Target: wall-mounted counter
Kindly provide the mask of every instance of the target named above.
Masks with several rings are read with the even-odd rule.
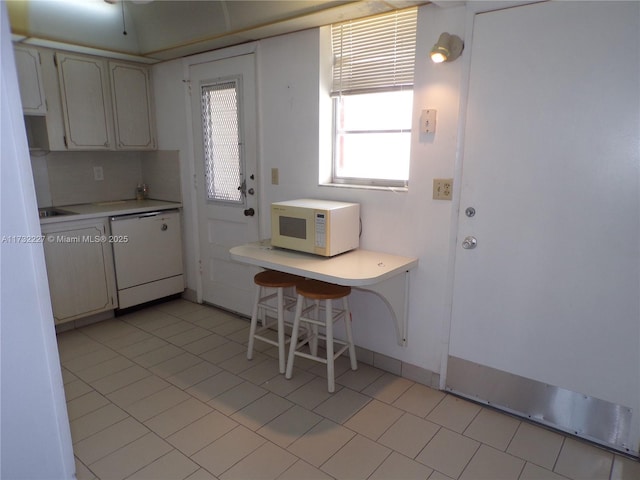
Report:
[[[302,276],[323,281],[357,288],[375,293],[386,302],[395,323],[398,345],[406,345],[407,337],[409,282],[409,271],[417,266],[419,259],[359,249],[328,258],[315,255],[274,248],[268,240],[234,247],[230,251],[231,257],[239,262]]]

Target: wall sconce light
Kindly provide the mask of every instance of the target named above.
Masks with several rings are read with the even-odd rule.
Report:
[[[451,35],[445,32],[441,34],[437,42],[433,47],[430,53],[431,60],[435,63],[450,62],[458,58],[463,50],[464,45],[462,39],[455,35]]]

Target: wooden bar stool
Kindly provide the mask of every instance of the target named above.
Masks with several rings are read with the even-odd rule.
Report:
[[[279,359],[279,373],[285,373],[285,325],[284,314],[286,310],[292,310],[297,301],[292,291],[286,293],[286,289],[292,288],[298,283],[304,280],[304,277],[276,271],[267,270],[254,275],[256,290],[252,313],[247,354],[247,358],[251,360],[253,356],[254,340],[259,340],[278,347]],[[272,327],[267,320],[267,312],[276,313],[277,341],[261,334]],[[257,325],[258,317],[261,317],[262,324],[259,330]]]
[[[316,280],[305,280],[296,284],[297,299],[296,310],[292,330],[285,378],[290,379],[293,371],[294,357],[299,356],[327,364],[328,392],[335,392],[334,360],[348,349],[352,370],[357,370],[357,362],[351,327],[351,316],[347,298],[351,291],[351,287],[333,284]],[[347,342],[333,338],[333,328],[335,321],[344,320]],[[326,358],[317,355],[317,338],[326,340]],[[305,313],[309,309],[304,309],[305,299],[313,300],[316,306],[313,310],[315,314],[313,319]],[[299,342],[300,321],[306,322],[314,328],[307,328],[307,334]],[[310,353],[303,352],[299,349],[307,343],[310,345]],[[342,299],[342,308],[337,307],[332,301]],[[324,327],[325,331],[324,335],[319,334],[317,327]],[[334,344],[343,345],[334,353]],[[320,314],[320,310],[324,310],[324,320]],[[321,305],[322,300],[326,303]]]

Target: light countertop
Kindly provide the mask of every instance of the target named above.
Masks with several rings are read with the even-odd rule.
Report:
[[[326,257],[272,247],[269,240],[262,241],[234,247],[230,249],[231,257],[236,261],[325,281],[342,285],[355,286],[368,286],[382,281],[412,269],[418,265],[418,258],[400,256],[386,253],[357,249],[331,257]]]
[[[164,201],[151,199],[139,200],[131,199],[133,200],[125,200],[101,202],[55,207],[58,210],[69,212],[67,215],[59,215],[50,217],[40,218],[40,224],[47,224],[111,216],[150,212],[156,210],[164,210],[183,207],[181,203]]]

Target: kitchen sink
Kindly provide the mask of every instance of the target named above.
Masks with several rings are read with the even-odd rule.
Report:
[[[49,207],[47,208],[43,208],[39,209],[39,218],[46,218],[71,214],[72,212],[67,211],[57,208],[53,207]]]

